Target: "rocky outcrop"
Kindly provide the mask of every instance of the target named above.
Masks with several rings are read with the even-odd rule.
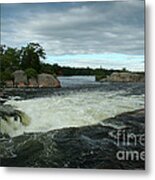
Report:
[[[0,123],[2,123],[4,121],[8,123],[10,123],[11,119],[13,121],[19,121],[24,125],[26,126],[29,125],[30,121],[30,119],[24,112],[20,111],[9,105],[0,105],[0,121],[1,121]],[[0,132],[4,130],[1,127]],[[0,126],[1,125],[3,124],[0,124]]]
[[[105,120],[100,123],[95,125],[75,128],[68,128],[50,131],[45,133],[32,133],[24,134],[20,136],[12,138],[0,134],[0,146],[1,152],[0,156],[1,160],[1,166],[29,167],[42,167],[65,168],[83,168],[106,169],[145,169],[145,159],[144,155],[145,147],[144,143],[145,127],[145,117],[144,110],[137,110],[135,111],[121,114],[115,117]],[[129,136],[131,140],[125,139]]]
[[[5,81],[6,88],[7,87],[12,88],[14,85],[12,80],[9,80]]]
[[[39,74],[38,77],[38,81],[39,87],[58,87],[56,88],[60,87],[60,83],[58,79],[52,75],[51,74],[47,74],[43,73],[41,74]]]
[[[24,71],[22,70],[18,70],[13,73],[14,79],[14,86],[17,87],[26,87],[27,83],[28,85],[27,77]]]
[[[22,70],[18,70],[13,73],[13,75],[14,81],[10,80],[5,82],[5,87],[11,88],[15,87],[19,88],[26,87],[52,87],[57,88],[61,87],[60,82],[57,78],[50,74],[44,74],[46,73],[40,74],[36,77],[32,77],[28,79],[24,71]]]
[[[105,81],[120,82],[144,82],[145,80],[145,78],[143,74],[132,73],[126,72],[122,72],[118,73],[120,72],[116,72],[114,73],[113,73],[105,79],[104,79]]]
[[[39,86],[37,80],[37,78],[33,77],[29,79],[28,82],[28,86],[31,87],[38,87]]]

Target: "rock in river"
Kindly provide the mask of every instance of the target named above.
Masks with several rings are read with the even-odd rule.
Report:
[[[122,72],[120,73],[117,72],[113,73],[105,79],[107,80],[105,81],[120,82],[143,82],[145,81],[145,77],[144,74],[131,73],[127,72]]]
[[[50,74],[42,73],[43,74],[39,74],[38,77],[38,81],[39,87],[61,87],[60,84],[59,80],[57,78]]]
[[[0,132],[3,131],[2,125],[3,127],[3,121],[7,122],[5,123],[10,123],[12,121],[17,121],[19,120],[22,124],[26,126],[29,125],[30,121],[30,118],[23,112],[19,110],[18,110],[10,105],[0,105],[0,123],[1,127]]]
[[[13,74],[14,79],[14,83],[16,87],[26,87],[27,83],[28,85],[27,77],[24,71],[22,70],[16,70]]]

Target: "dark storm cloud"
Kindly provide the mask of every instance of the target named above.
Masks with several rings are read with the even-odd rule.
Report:
[[[48,55],[75,54],[115,53],[144,55],[144,2],[137,0],[135,1],[131,0],[124,2],[104,2],[72,3],[57,3],[35,4],[24,4],[2,5],[2,20],[1,24],[2,38],[2,43],[12,46],[20,46],[32,41],[40,43],[47,50]]]

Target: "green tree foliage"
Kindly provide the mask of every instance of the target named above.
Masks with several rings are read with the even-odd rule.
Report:
[[[32,78],[34,78],[32,77],[37,78],[37,71],[36,70],[32,68],[29,68],[25,70],[25,74],[26,74],[28,79]]]
[[[32,68],[36,70],[39,73],[41,69],[41,59],[45,59],[45,52],[43,48],[37,43],[29,43],[26,47],[22,47],[21,52],[21,68],[24,70],[28,68]]]
[[[122,72],[127,72],[127,70],[124,66],[124,68],[122,68]]]
[[[0,67],[2,72],[5,71],[10,71],[12,72],[18,69],[19,69],[20,65],[20,50],[19,50],[16,48],[10,48],[9,46],[7,49],[5,45],[2,45],[0,48],[0,63],[1,67]]]
[[[28,76],[28,78],[37,76],[37,73],[40,73],[41,69],[41,60],[44,59],[45,59],[45,52],[43,48],[37,43],[30,43],[25,47],[20,48],[22,49],[13,48],[4,46],[6,45],[1,45],[0,48],[0,82],[2,85],[4,81],[13,79],[12,73],[17,70],[22,69],[23,69]]]
[[[13,80],[13,77],[12,72],[8,71],[3,71],[5,72],[0,72],[0,79],[2,82],[8,80]]]
[[[56,63],[52,65],[52,67],[54,74],[58,75],[62,75],[62,70],[61,66],[60,66]]]
[[[7,80],[13,80],[13,78],[12,73],[16,70],[20,68],[20,51],[16,48],[12,48],[4,46],[6,45],[1,45],[0,48],[0,84],[5,84],[4,82]]]
[[[54,70],[51,64],[45,63],[41,63],[41,73],[43,73],[54,74]]]

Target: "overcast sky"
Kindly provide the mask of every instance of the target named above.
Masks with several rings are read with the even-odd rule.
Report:
[[[124,2],[119,1],[117,2],[96,2],[50,3],[16,4],[1,4],[1,43],[13,47],[20,47],[25,45],[30,42],[37,42],[44,47],[47,55],[46,58],[46,62],[52,63],[56,63],[67,66],[86,67],[98,67],[118,69],[125,67],[130,70],[139,71],[144,71],[144,2],[140,0],[129,0]]]

